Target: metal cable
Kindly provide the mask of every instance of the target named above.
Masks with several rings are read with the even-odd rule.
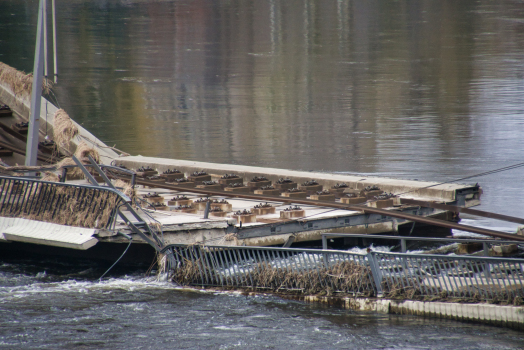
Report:
[[[130,239],[128,245],[124,251],[121,255],[109,269],[99,278],[99,282],[101,282],[103,277],[118,263],[125,254],[131,245],[132,243],[132,239]]]
[[[522,167],[524,166],[524,163],[519,163],[505,167],[492,170],[468,176],[443,182],[428,186],[396,194],[401,195],[429,188],[442,185],[444,184],[456,182],[476,177],[479,177],[493,174],[506,171],[511,170]]]

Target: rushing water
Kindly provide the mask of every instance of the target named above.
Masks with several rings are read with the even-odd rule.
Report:
[[[133,154],[226,163],[445,181],[519,163],[524,150],[524,7],[521,1],[366,0],[314,1],[211,1],[57,0],[59,79],[54,89],[58,103],[78,122],[109,144]],[[46,263],[5,260],[0,270],[0,347],[145,347],[232,348],[239,347],[384,348],[518,348],[521,335],[496,328],[415,318],[356,313],[267,297],[245,297],[237,295],[188,292],[144,279],[138,270],[131,276],[115,275],[107,282],[96,284],[96,273],[66,277],[58,267],[46,267]],[[37,0],[0,0],[0,60],[22,70],[31,71],[34,51]],[[521,169],[467,180],[480,183],[485,192],[481,209],[523,217]],[[465,223],[513,232],[517,225],[468,217]]]
[[[499,328],[415,317],[353,312],[335,308],[304,304],[271,296],[246,297],[240,294],[200,292],[174,288],[171,284],[155,282],[143,276],[144,271],[136,271],[130,275],[112,277],[100,283],[93,282],[104,270],[89,264],[22,261],[0,264],[0,348],[18,349],[31,348],[58,349],[82,349],[86,348],[115,349],[143,348],[210,349],[434,349],[515,349],[521,347],[524,335],[515,331]]]

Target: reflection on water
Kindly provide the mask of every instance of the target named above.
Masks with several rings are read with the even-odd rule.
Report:
[[[77,1],[58,7],[59,83],[55,88],[60,103],[73,117],[106,142],[133,154],[308,170],[362,173],[433,180],[447,180],[511,164],[520,160],[523,148],[524,71],[520,62],[524,52],[524,9],[518,2],[466,1],[339,1],[335,2],[270,0],[253,2],[233,1]],[[0,18],[0,60],[21,69],[31,70],[36,0],[23,2],[3,0]],[[478,179],[486,190],[484,209],[520,216],[523,212],[506,202],[524,194],[514,179],[521,177],[516,172]]]
[[[523,146],[524,71],[520,62],[524,52],[524,9],[518,2],[466,1],[339,1],[335,2],[270,0],[246,3],[241,1],[77,1],[58,7],[59,83],[55,88],[60,103],[73,117],[106,142],[133,154],[309,170],[361,173],[433,180],[446,180],[514,163],[521,159]],[[31,70],[33,30],[36,1],[2,1],[0,59],[21,69]],[[521,177],[513,173],[478,179],[486,190],[487,209],[502,211],[516,216],[523,214],[517,209],[506,206],[505,200],[524,194],[512,179]],[[511,189],[504,193],[501,182]]]

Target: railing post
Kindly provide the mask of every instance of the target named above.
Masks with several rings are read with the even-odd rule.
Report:
[[[93,177],[84,166],[80,160],[78,160],[78,158],[73,155],[72,158],[74,161],[84,174],[84,175],[89,182],[94,186],[99,186],[99,185]]]
[[[205,211],[204,213],[204,217],[202,218],[207,219],[208,219],[209,215],[211,200],[208,200],[206,203]]]
[[[67,182],[66,181],[67,172],[67,168],[63,167],[65,168],[62,168],[62,172],[61,176],[62,176],[60,180],[63,183]]]
[[[407,249],[406,245],[406,241],[405,239],[401,239],[401,251],[402,253],[406,253]]]
[[[485,262],[484,265],[484,275],[486,279],[486,280],[490,280],[492,276],[491,275],[491,264],[489,262]]]
[[[382,277],[378,265],[375,254],[374,252],[369,252],[367,255],[368,262],[370,267],[375,284],[377,291],[377,297],[383,297],[383,293],[381,284],[382,280]]]
[[[325,234],[322,234],[322,249],[325,250],[327,249],[327,238]]]

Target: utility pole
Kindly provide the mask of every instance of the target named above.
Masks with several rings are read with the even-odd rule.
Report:
[[[39,0],[39,4],[37,28],[37,35],[36,39],[32,89],[31,102],[31,110],[29,122],[28,138],[27,142],[25,164],[27,166],[36,166],[37,154],[40,114],[43,73],[44,64],[43,59],[44,44],[42,35],[43,31],[43,2],[46,0]]]

